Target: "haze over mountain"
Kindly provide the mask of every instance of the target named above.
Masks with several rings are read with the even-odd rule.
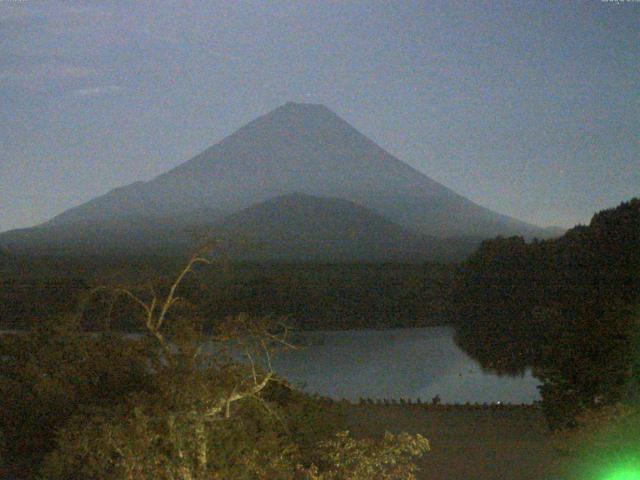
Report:
[[[120,244],[123,248],[160,243],[176,237],[175,233],[186,227],[217,224],[220,219],[261,202],[295,192],[349,201],[341,206],[357,204],[365,208],[356,215],[347,214],[353,221],[368,209],[366,217],[373,221],[373,211],[378,214],[374,223],[381,228],[376,235],[391,227],[439,238],[486,238],[498,235],[550,236],[545,230],[486,209],[459,195],[394,157],[322,105],[288,103],[258,118],[190,160],[148,182],[138,182],[119,188],[59,215],[41,226],[0,234],[0,243],[17,246],[25,239],[35,246],[53,242],[60,249],[94,229],[93,241],[108,244]],[[288,207],[294,215],[296,200],[309,203],[309,198],[300,195],[288,198],[277,210],[283,214]],[[316,200],[316,205],[335,210],[336,203],[323,203]],[[282,217],[279,225],[286,226],[286,218]]]

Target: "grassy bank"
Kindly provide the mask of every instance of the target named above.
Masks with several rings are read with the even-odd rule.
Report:
[[[426,408],[418,405],[345,405],[345,409],[352,433],[368,437],[382,435],[385,431],[419,433],[427,437],[431,445],[431,451],[419,461],[420,470],[417,480],[539,480],[552,478],[555,467],[560,458],[551,445],[542,412],[533,406],[484,409],[461,407]]]

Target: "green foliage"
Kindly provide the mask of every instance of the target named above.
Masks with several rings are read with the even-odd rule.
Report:
[[[5,478],[9,475],[6,469],[5,460],[5,452],[6,446],[3,433],[1,429],[0,432],[0,478]]]
[[[174,479],[284,479],[305,478],[340,479],[370,478],[371,472],[378,472],[374,478],[411,479],[416,467],[409,460],[426,452],[426,439],[406,435],[388,436],[381,442],[370,440],[355,441],[339,435],[335,443],[328,440],[342,425],[341,416],[334,406],[326,406],[294,390],[276,378],[260,391],[254,388],[268,372],[253,373],[249,367],[227,361],[222,349],[215,349],[215,358],[210,361],[194,363],[189,345],[198,337],[186,335],[175,343],[174,360],[158,366],[151,391],[129,395],[117,408],[92,409],[74,417],[57,431],[56,449],[47,456],[41,474],[48,479],[119,479],[123,478]],[[245,315],[222,326],[220,341],[260,334],[260,339],[267,338],[262,322],[255,323]],[[251,392],[231,402],[234,393]],[[230,408],[216,409],[221,400]],[[259,379],[246,383],[255,373]]]
[[[456,280],[455,292],[458,314],[456,326],[456,339],[459,345],[486,366],[502,373],[514,373],[533,366],[535,375],[542,380],[541,395],[548,422],[554,428],[570,425],[581,411],[597,405],[603,406],[614,403],[624,395],[630,378],[631,364],[636,361],[633,347],[635,332],[634,307],[640,303],[640,199],[634,199],[615,208],[596,214],[588,227],[578,226],[559,239],[526,244],[522,238],[497,239],[485,242],[462,266]]]
[[[25,276],[22,269],[4,269],[0,266],[3,271],[0,282],[0,326],[5,329],[14,328],[29,328],[34,319],[41,319],[53,316],[60,316],[72,313],[83,291],[87,289],[86,283],[80,277],[63,275],[53,276]]]
[[[244,479],[249,478],[277,478],[277,470],[293,470],[297,451],[294,444],[288,441],[283,428],[274,417],[264,414],[259,405],[244,405],[234,413],[233,419],[207,419],[203,412],[182,410],[156,403],[157,399],[137,399],[123,412],[108,412],[108,416],[93,412],[89,415],[75,418],[58,433],[57,448],[47,459],[42,474],[48,479],[98,479],[147,478],[151,479],[198,478]]]
[[[418,434],[414,436],[405,433],[397,435],[386,433],[381,441],[366,439],[355,439],[350,437],[347,431],[336,433],[336,438],[319,443],[318,450],[319,464],[322,468],[313,465],[305,471],[304,479],[313,480],[368,480],[374,478],[380,480],[414,480],[417,468],[412,459],[422,457],[430,448],[429,443],[426,438]]]
[[[0,348],[2,355],[0,366],[0,429],[4,434],[5,447],[3,456],[7,464],[23,474],[32,474],[44,455],[51,450],[54,432],[82,408],[89,406],[112,405],[130,392],[143,390],[148,386],[149,377],[141,352],[139,343],[124,340],[120,336],[109,334],[93,337],[83,332],[76,317],[65,316],[45,320],[26,335],[0,335]]]
[[[535,343],[533,337],[544,335],[544,329],[536,328],[541,322],[533,322],[530,314],[536,304],[536,296],[532,288],[536,284],[532,280],[536,263],[535,251],[520,237],[498,239],[483,242],[481,246],[463,265],[456,279],[455,294],[457,309],[460,319],[457,324],[456,339],[468,353],[479,360],[486,367],[505,373],[518,372],[533,361],[535,353]],[[540,319],[540,315],[532,318]]]
[[[542,359],[534,369],[534,373],[542,382],[540,390],[543,401],[542,405],[549,424],[554,427],[564,427],[574,425],[574,419],[583,411],[612,404],[625,398],[632,381],[632,366],[635,361],[632,345],[634,334],[634,316],[630,310],[619,308],[613,308],[601,314],[597,321],[585,322],[581,329],[577,324],[578,330],[559,330],[554,343],[544,349],[548,357]]]
[[[197,274],[186,278],[181,287],[181,295],[195,305],[210,329],[218,320],[244,312],[254,316],[285,316],[295,320],[297,327],[305,329],[324,328],[348,328],[394,326],[421,326],[445,323],[449,320],[451,310],[448,291],[453,273],[453,266],[430,264],[354,264],[285,263],[281,264],[233,264],[227,270],[205,265],[198,269]],[[25,258],[14,268],[0,266],[0,273],[5,280],[0,289],[0,327],[5,328],[28,328],[32,322],[53,315],[74,311],[78,301],[89,292],[91,285],[130,286],[130,290],[138,295],[147,293],[144,286],[151,281],[160,290],[171,284],[171,271],[179,268],[178,258],[148,259],[95,257],[83,263],[71,257],[64,263],[58,259]],[[113,329],[128,331],[141,331],[141,324],[135,320],[137,306],[122,297],[114,298],[108,290],[93,296],[83,315],[84,326],[92,330],[103,330],[107,324]],[[26,279],[23,271],[32,272]]]

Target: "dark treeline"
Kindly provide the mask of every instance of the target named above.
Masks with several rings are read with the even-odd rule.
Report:
[[[305,329],[380,328],[402,326],[420,326],[442,324],[450,321],[449,291],[453,274],[453,266],[432,264],[319,264],[314,263],[232,264],[217,263],[200,267],[196,274],[186,279],[179,292],[209,325],[214,325],[217,321],[242,312],[254,315],[268,315],[287,318],[294,327]],[[26,328],[49,315],[75,311],[93,288],[102,285],[112,287],[125,286],[144,298],[150,293],[147,287],[150,280],[167,286],[183,260],[177,257],[104,258],[100,257],[74,258],[14,258],[3,266],[0,293],[0,329]],[[112,329],[131,330],[139,327],[140,308],[121,297],[114,297],[112,291],[95,294],[87,306],[84,316],[87,328],[100,330],[107,326]]]
[[[455,283],[454,296],[457,305],[456,338],[459,345],[488,368],[505,373],[516,373],[530,366],[543,383],[541,390],[544,408],[552,426],[570,424],[577,414],[586,409],[613,403],[629,394],[630,380],[638,370],[634,368],[637,332],[639,325],[638,306],[640,298],[640,199],[634,199],[615,208],[597,213],[588,226],[577,226],[558,239],[527,243],[521,238],[499,238],[485,242],[461,267]]]

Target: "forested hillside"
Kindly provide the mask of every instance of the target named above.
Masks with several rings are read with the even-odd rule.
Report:
[[[550,421],[562,424],[584,409],[617,401],[628,393],[631,377],[638,374],[633,365],[640,294],[640,200],[636,198],[617,207],[596,214],[588,226],[576,226],[559,239],[526,243],[521,237],[499,238],[485,242],[461,267],[457,277],[454,296],[457,307],[456,335],[459,344],[486,367],[505,372],[518,372],[529,366],[534,367],[534,372],[543,382],[541,393]]]

